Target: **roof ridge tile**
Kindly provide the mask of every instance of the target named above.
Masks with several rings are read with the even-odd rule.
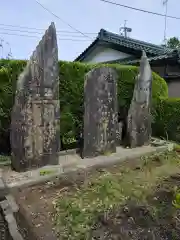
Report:
[[[99,42],[103,44],[104,43],[113,44],[117,46],[121,46],[123,47],[132,49],[136,51],[140,51],[144,50],[145,52],[155,56],[159,56],[160,55],[173,53],[176,50],[169,48],[165,47],[156,45],[154,44],[139,40],[138,40],[131,38],[125,38],[125,37],[108,31],[102,28],[99,32],[98,35],[92,43],[73,61],[82,61],[86,56]]]

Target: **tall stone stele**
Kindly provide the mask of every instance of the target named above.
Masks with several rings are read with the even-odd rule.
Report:
[[[134,89],[133,97],[131,103],[130,108],[128,113],[127,126],[128,145],[133,148],[133,147],[144,146],[142,145],[147,145],[150,143],[151,135],[151,110],[152,88],[152,71],[145,52],[143,51],[142,57],[140,63],[140,67],[139,74],[137,77]]]
[[[117,86],[116,88],[117,75],[115,70],[111,68],[107,67],[100,67],[94,69],[87,73],[85,77],[84,94],[84,146],[83,153],[84,157],[94,157],[99,155],[112,153],[116,151],[116,141],[117,119]]]
[[[60,149],[60,136],[59,121],[60,117],[59,94],[59,76],[58,53],[56,31],[54,23],[51,24],[33,53],[24,70],[18,78],[16,90],[15,101],[11,116],[11,137],[12,159],[12,168],[19,172],[28,170],[50,164],[58,164],[58,153]]]

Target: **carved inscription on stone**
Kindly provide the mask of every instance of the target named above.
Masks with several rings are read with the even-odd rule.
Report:
[[[152,79],[152,72],[146,55],[144,51],[143,53],[140,65],[140,71],[135,84],[133,97],[128,114],[128,130],[127,128],[129,144],[132,147],[136,147],[140,146],[147,145],[150,143],[151,133],[151,111]]]
[[[54,23],[52,23],[39,43],[32,55],[26,67],[19,77],[17,84],[16,95],[11,117],[11,136],[12,158],[12,167],[17,171],[23,171],[37,167],[43,166],[49,164],[58,164],[58,157],[57,153],[60,149],[60,138],[59,121],[60,117],[59,104],[59,77],[58,52],[56,32]]]
[[[117,75],[115,70],[107,67],[100,67],[92,70],[85,76],[84,97],[84,157],[91,157],[103,154],[115,152],[116,150],[116,142],[117,120],[117,92],[116,85]]]

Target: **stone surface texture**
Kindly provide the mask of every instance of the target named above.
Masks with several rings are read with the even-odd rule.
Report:
[[[116,142],[117,120],[117,74],[115,70],[108,67],[100,67],[94,69],[87,73],[85,77],[84,94],[84,149],[83,151],[84,157],[92,157],[109,153],[116,152]]]
[[[12,159],[12,167],[14,170],[19,172],[49,164],[58,164],[58,158],[57,153],[60,149],[60,126],[59,122],[60,118],[59,103],[59,84],[58,51],[56,31],[54,23],[51,24],[40,42],[33,53],[24,70],[19,77],[17,83],[15,101],[11,116],[11,137]]]
[[[128,114],[127,128],[128,144],[131,147],[136,147],[150,144],[151,132],[151,121],[152,123],[151,114],[151,109],[152,87],[152,73],[151,68],[146,55],[145,52],[143,52],[140,64],[140,70],[136,80],[133,96]]]

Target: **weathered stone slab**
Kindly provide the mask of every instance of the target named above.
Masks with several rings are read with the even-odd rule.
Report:
[[[128,113],[127,108],[126,106],[119,106],[118,109],[118,119],[117,136],[117,146],[121,145],[125,145],[126,138],[127,132],[127,117]]]
[[[132,101],[130,107],[128,114],[128,124],[127,128],[128,142],[131,148],[132,147],[136,147],[140,146],[147,145],[150,143],[151,135],[151,109],[152,87],[152,73],[151,68],[146,55],[144,51],[143,53],[140,64],[140,69],[139,74],[136,80]]]
[[[11,120],[11,137],[12,159],[12,168],[19,172],[42,166],[49,164],[58,164],[58,158],[57,153],[60,149],[60,138],[59,121],[60,117],[59,104],[59,80],[58,57],[58,49],[55,25],[52,23],[39,43],[32,55],[26,67],[18,79],[14,106],[12,111]]]
[[[122,133],[123,123],[122,122],[118,122],[117,126],[116,139],[117,145],[120,145],[122,140]]]
[[[117,79],[117,75],[115,70],[108,67],[100,67],[92,70],[85,76],[84,95],[84,152],[83,150],[84,157],[92,157],[100,155],[109,153],[116,152],[116,142],[117,120],[117,88],[116,83]]]

